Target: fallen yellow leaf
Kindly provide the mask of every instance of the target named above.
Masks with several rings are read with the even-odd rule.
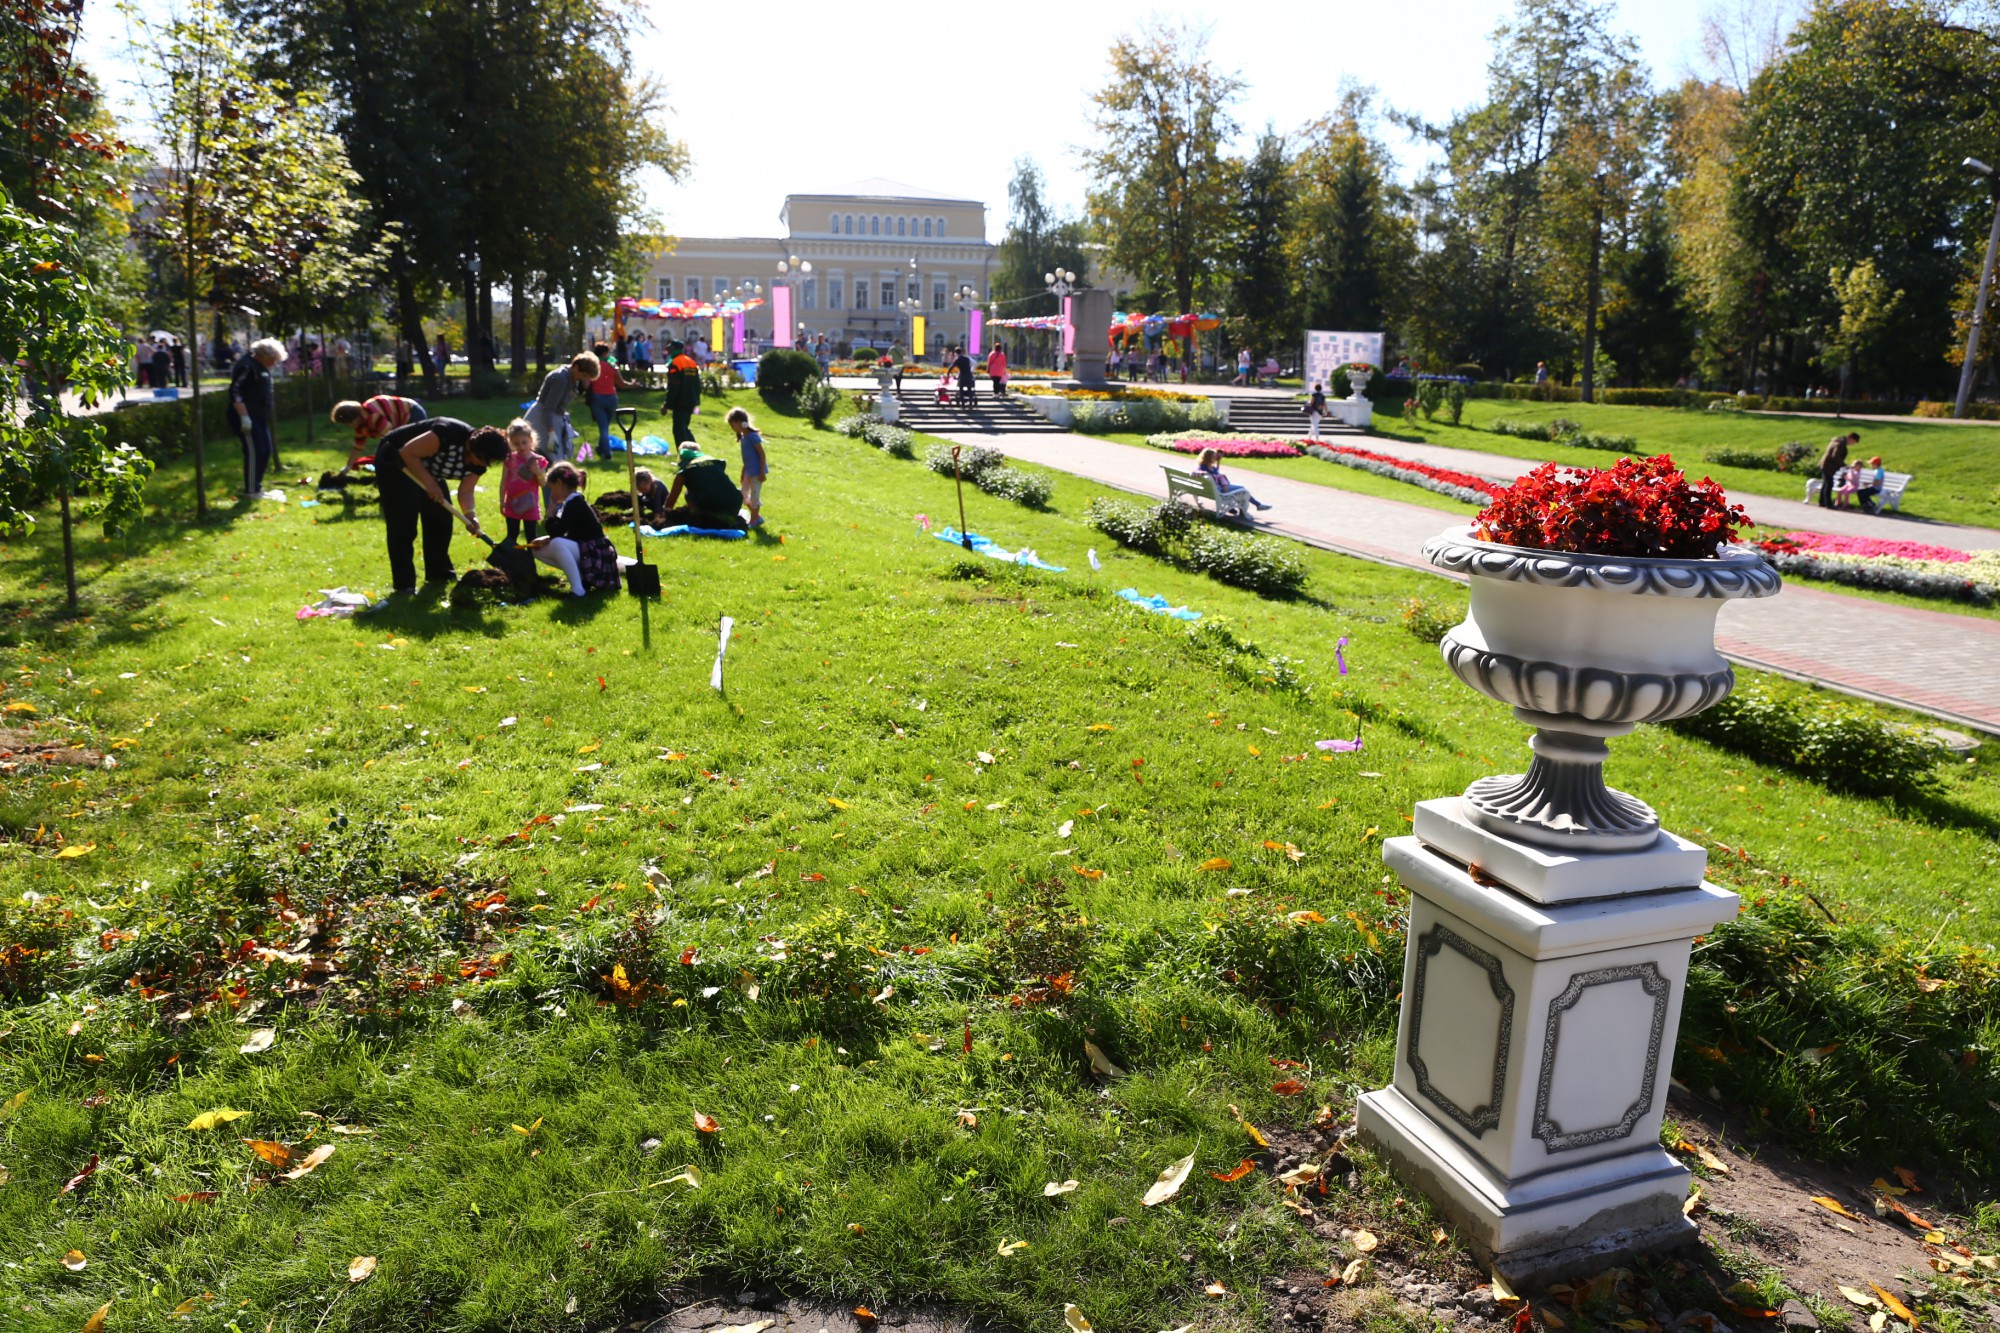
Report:
[[[1092,1325],[1075,1304],[1066,1304],[1064,1308],[1064,1318],[1069,1327],[1076,1333],[1093,1333]]]
[[[95,850],[96,844],[91,843],[75,844],[65,847],[57,853],[54,859],[70,859],[79,858],[88,854]]]
[[[1340,1278],[1342,1285],[1354,1285],[1366,1272],[1369,1262],[1366,1258],[1358,1258],[1349,1262],[1342,1271]]]
[[[1840,1284],[1837,1289],[1844,1298],[1858,1307],[1865,1308],[1872,1308],[1878,1306],[1879,1302],[1872,1296],[1853,1287]]]
[[[290,1146],[281,1142],[251,1139],[245,1139],[241,1141],[258,1156],[270,1165],[281,1168],[289,1165],[293,1156],[293,1151]]]
[[[1197,866],[1197,870],[1207,872],[1227,870],[1232,868],[1232,862],[1226,858],[1218,856],[1206,859]]]
[[[1907,1323],[1914,1329],[1919,1322],[1917,1316],[1897,1297],[1877,1284],[1870,1282],[1870,1288],[1890,1313]]]
[[[1172,1199],[1180,1190],[1192,1169],[1196,1155],[1192,1153],[1175,1161],[1161,1171],[1142,1199],[1143,1206],[1150,1207]]]
[[[1825,1196],[1812,1196],[1810,1201],[1839,1215],[1854,1220],[1861,1220],[1833,1198]]]
[[[8,1099],[0,1108],[0,1122],[8,1119],[18,1112],[31,1096],[31,1089],[23,1089]]]
[[[88,1262],[87,1258],[81,1251],[72,1249],[65,1254],[61,1261],[63,1267],[70,1272],[82,1272],[87,1266]]]
[[[358,1283],[368,1278],[376,1270],[377,1262],[376,1256],[358,1256],[350,1261],[348,1269],[348,1277],[351,1284]]]
[[[543,1122],[543,1117],[537,1117],[532,1124],[524,1128],[517,1123],[510,1126],[516,1133],[525,1137],[530,1136],[538,1129]]]
[[[1357,1231],[1353,1239],[1353,1243],[1358,1253],[1365,1254],[1373,1252],[1379,1245],[1379,1239],[1372,1233],[1363,1229]]]
[[[848,803],[838,798],[832,797],[828,797],[827,802],[831,807],[841,810],[846,810],[850,808]]]
[[[296,1167],[281,1174],[283,1179],[295,1181],[301,1179],[315,1170],[335,1153],[337,1145],[329,1143],[322,1145],[311,1153]]]
[[[1490,1272],[1491,1291],[1496,1301],[1502,1304],[1518,1304],[1521,1298],[1496,1268]]]
[[[257,1054],[269,1049],[275,1041],[278,1032],[272,1028],[262,1028],[254,1031],[238,1051],[243,1054]]]
[[[1122,1076],[1124,1071],[1114,1064],[1094,1042],[1087,1039],[1084,1042],[1084,1049],[1093,1070],[1104,1077],[1111,1078]]]
[[[698,1167],[693,1164],[687,1164],[675,1175],[667,1178],[662,1184],[669,1184],[679,1182],[686,1182],[691,1188],[700,1189],[703,1184],[703,1177]]]
[[[249,1112],[224,1108],[220,1108],[197,1115],[185,1127],[190,1130],[205,1131],[247,1116]]]
[[[1073,1192],[1079,1187],[1079,1181],[1072,1179],[1060,1182],[1051,1181],[1045,1184],[1043,1191],[1045,1197],[1054,1197]]]
[[[1219,1281],[1212,1281],[1204,1289],[1205,1294],[1212,1298],[1221,1298],[1230,1295],[1227,1287]]]
[[[997,1246],[997,1252],[1000,1257],[1011,1257],[1016,1253],[1029,1247],[1029,1243],[1024,1240],[1004,1240]]]
[[[1310,1183],[1319,1177],[1321,1167],[1308,1163],[1279,1175],[1278,1179],[1283,1183],[1294,1187]]]
[[[169,1317],[182,1318],[193,1314],[202,1304],[212,1302],[216,1299],[213,1293],[204,1293],[200,1295],[187,1298],[178,1303],[169,1313]]]
[[[112,1302],[107,1302],[95,1311],[81,1328],[80,1333],[104,1333],[109,1310],[112,1306]]]

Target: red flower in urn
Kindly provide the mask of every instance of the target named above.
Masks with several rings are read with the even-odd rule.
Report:
[[[1568,553],[1635,558],[1707,559],[1716,557],[1750,521],[1742,507],[1729,504],[1724,490],[1710,479],[1690,483],[1669,455],[1643,459],[1622,459],[1611,469],[1563,468],[1548,462],[1521,477],[1476,517],[1472,532],[1481,540],[1519,547]]]

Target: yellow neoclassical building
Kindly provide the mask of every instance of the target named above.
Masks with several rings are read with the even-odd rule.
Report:
[[[812,268],[793,277],[795,330],[813,337],[885,348],[909,335],[909,317],[898,305],[909,298],[920,302],[926,323],[925,351],[933,353],[966,334],[968,319],[958,294],[968,287],[986,301],[995,246],[986,239],[986,205],[883,179],[869,179],[832,192],[788,194],[779,213],[782,235],[771,237],[683,237],[650,259],[642,299],[661,301],[716,300],[747,285],[763,287],[766,303],[748,315],[745,336],[766,347],[773,333],[769,296],[781,263],[795,257]]]

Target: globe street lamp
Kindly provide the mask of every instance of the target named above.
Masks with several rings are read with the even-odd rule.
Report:
[[[1072,271],[1058,269],[1045,274],[1044,280],[1048,293],[1060,302],[1078,290],[1077,274]]]
[[[1972,389],[1981,335],[1995,263],[1996,248],[2000,248],[2000,193],[1996,193],[1995,215],[1986,250],[1978,292],[1969,330],[1966,349],[1955,404],[1954,417],[1962,419],[1965,415]],[[1977,174],[1990,180],[1996,176],[1994,168],[1977,159],[1968,157],[1961,165]]]

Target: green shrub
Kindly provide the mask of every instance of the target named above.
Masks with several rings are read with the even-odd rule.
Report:
[[[1150,434],[1214,428],[1218,424],[1213,403],[1208,400],[1192,403],[1147,399],[1121,401],[1075,401],[1072,405],[1072,429],[1083,434],[1105,434],[1119,432]]]
[[[1935,766],[1944,752],[1934,741],[1922,735],[1886,725],[1866,706],[1831,696],[1787,697],[1760,685],[1739,690],[1710,710],[1667,724],[1678,731],[1798,773],[1835,790],[1882,797],[1905,796],[1929,790],[1936,784]]]
[[[1775,455],[1777,471],[1791,472],[1804,462],[1813,457],[1815,450],[1813,446],[1803,441],[1789,441],[1779,447]]]
[[[1416,396],[1425,421],[1433,420],[1437,412],[1444,402],[1444,390],[1442,384],[1433,380],[1419,381],[1416,387]]]
[[[1268,652],[1257,643],[1240,637],[1227,617],[1210,615],[1188,629],[1186,635],[1189,644],[1197,653],[1244,683],[1304,695],[1312,693],[1312,681],[1309,664],[1290,655]]]
[[[1085,521],[1127,547],[1160,557],[1180,567],[1209,574],[1221,581],[1265,595],[1294,596],[1302,589],[1308,574],[1303,560],[1289,542],[1214,525],[1192,507],[1173,501],[1147,506],[1099,497],[1090,502]]]
[[[1464,611],[1455,608],[1438,606],[1420,597],[1412,596],[1401,603],[1402,623],[1408,632],[1422,641],[1435,644],[1440,643],[1447,632],[1463,619]]]
[[[1460,426],[1467,397],[1466,385],[1454,379],[1445,387],[1445,405],[1453,426]]]
[[[1990,1181],[2000,1170],[2000,1070],[1990,1054],[2000,1043],[2000,959],[1993,951],[1871,924],[1835,923],[1810,899],[1766,888],[1760,879],[1758,899],[1707,936],[1694,949],[1674,1075],[1699,1093],[1715,1094],[1814,1155],[1884,1160],[1903,1153]]]
[[[1762,470],[1780,470],[1780,465],[1777,453],[1739,446],[1716,446],[1705,451],[1703,457],[1706,462],[1720,466]]]
[[[1546,442],[1554,439],[1548,422],[1502,418],[1489,423],[1487,431],[1509,437]]]
[[[980,446],[962,447],[956,463],[956,473],[983,491],[1032,508],[1045,508],[1052,493],[1052,479],[1044,473],[1031,473],[1007,465],[1005,455],[996,450]],[[954,461],[950,446],[933,446],[926,454],[924,461],[929,470],[947,476],[954,475]]]
[[[760,394],[767,399],[788,399],[794,397],[804,385],[819,381],[819,366],[811,354],[791,349],[774,349],[764,353],[759,359],[757,385]]]
[[[1573,429],[1556,437],[1555,442],[1566,446],[1625,453],[1630,453],[1636,449],[1637,443],[1634,437],[1577,429]]]
[[[830,384],[814,378],[801,387],[793,397],[794,404],[812,423],[815,428],[823,428],[842,402],[842,394]]]

